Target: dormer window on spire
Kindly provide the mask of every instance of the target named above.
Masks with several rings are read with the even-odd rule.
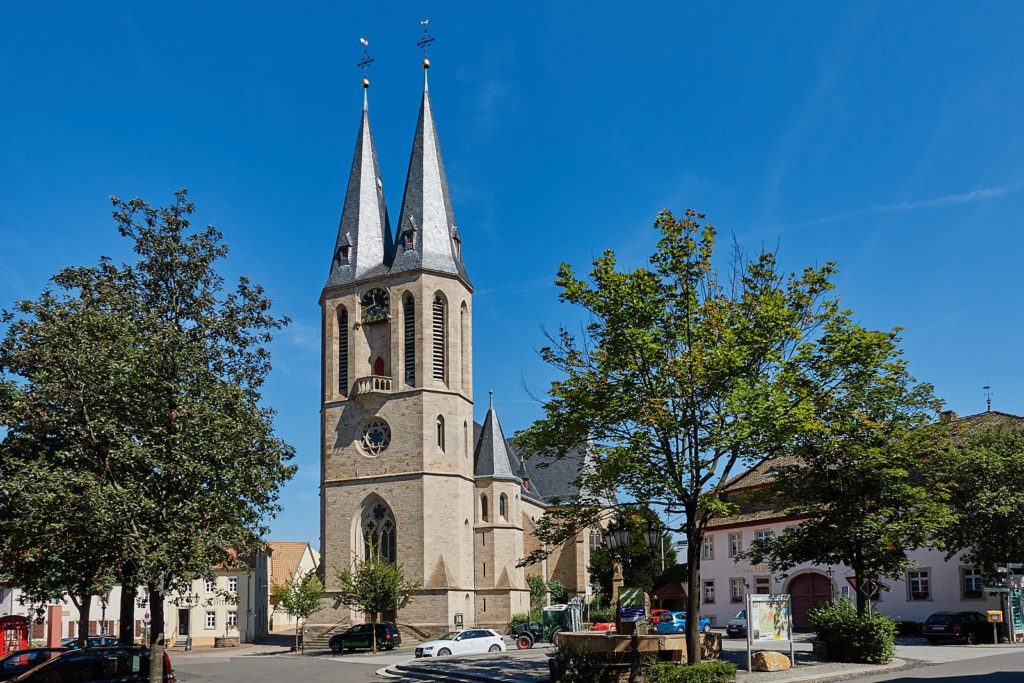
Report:
[[[415,233],[414,229],[410,228],[403,233],[403,243],[406,248],[412,248],[414,244],[415,238]]]
[[[349,256],[350,246],[344,245],[337,248],[336,259],[339,265],[349,264]]]

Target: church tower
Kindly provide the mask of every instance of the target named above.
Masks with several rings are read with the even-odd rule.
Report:
[[[473,559],[475,504],[472,379],[472,287],[462,260],[461,236],[456,225],[430,101],[427,79],[428,60],[424,60],[424,87],[396,236],[393,240],[370,123],[366,95],[330,273],[322,295],[321,497],[322,561],[328,594],[324,621],[363,620],[344,608],[332,608],[336,571],[372,551],[404,566],[408,578],[422,582],[423,588],[396,618],[430,631],[448,630],[460,612],[466,625],[475,623],[474,563]]]

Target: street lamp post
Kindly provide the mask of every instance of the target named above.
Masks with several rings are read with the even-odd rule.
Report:
[[[101,608],[101,619],[100,636],[107,636],[106,610],[107,610],[109,599],[109,593],[107,593],[99,596]]]
[[[828,579],[830,590],[830,599],[833,600],[835,599],[835,595],[834,578],[835,573],[833,568],[830,565],[827,569],[826,574]]]
[[[610,528],[606,536],[606,543],[613,556],[619,553],[624,566],[628,555],[628,548],[630,540],[630,530],[627,518],[624,516],[619,519],[614,528]],[[643,681],[639,648],[639,634],[637,626],[634,622],[631,638],[630,664],[629,683],[639,683]],[[663,539],[663,531],[660,527],[652,526],[641,533],[647,546],[652,549]],[[619,624],[621,628],[622,623],[620,618]]]

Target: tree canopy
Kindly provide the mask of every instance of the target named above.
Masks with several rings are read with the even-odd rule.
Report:
[[[856,329],[850,316],[830,294],[835,267],[830,263],[789,274],[782,272],[774,253],[764,250],[748,257],[734,247],[724,276],[715,268],[716,231],[701,214],[689,209],[681,220],[664,210],[654,223],[661,236],[647,266],[621,272],[612,250],[596,259],[587,279],[579,277],[569,265],[561,265],[557,278],[561,301],[582,307],[588,319],[580,335],[562,327],[540,354],[562,375],[550,385],[544,405],[545,416],[519,437],[524,450],[565,457],[578,448],[588,448],[588,464],[578,480],[580,494],[540,520],[537,532],[549,548],[601,519],[609,490],[622,492],[622,498],[680,513],[684,521],[674,528],[688,537],[688,660],[699,662],[700,548],[707,525],[713,517],[734,512],[735,505],[721,499],[724,482],[741,469],[791,453],[800,435],[817,428],[816,398],[831,391],[850,365],[838,346],[822,342],[823,335]]]
[[[244,277],[228,292],[216,266],[228,253],[220,233],[212,225],[198,231],[189,224],[194,207],[182,189],[171,206],[154,209],[140,199],[112,200],[118,232],[131,241],[138,260],[120,265],[105,257],[96,265],[65,268],[38,300],[21,302],[4,318],[8,326],[0,357],[0,412],[6,432],[0,442],[4,465],[24,477],[74,466],[89,489],[102,523],[92,527],[95,558],[104,558],[105,576],[148,585],[155,639],[161,638],[164,593],[194,578],[213,575],[213,567],[235,563],[239,555],[259,550],[268,519],[278,511],[278,489],[294,473],[292,448],[273,434],[273,411],[261,403],[260,389],[270,370],[269,344],[272,332],[288,322],[270,313],[271,303],[261,288]],[[28,523],[72,508],[58,504],[76,493],[75,489],[38,487],[39,497],[0,495],[0,505],[10,505],[11,520],[22,514]],[[53,534],[39,541],[47,558],[75,554],[74,536]],[[26,558],[33,549],[23,546],[12,551]]]
[[[372,623],[376,623],[381,613],[390,610],[401,609],[411,598],[411,594],[421,588],[421,583],[407,579],[403,566],[389,561],[372,548],[365,558],[356,558],[351,567],[343,567],[336,571],[338,588],[335,597],[338,603],[363,614],[369,615]],[[376,629],[374,629],[373,649],[376,650]]]

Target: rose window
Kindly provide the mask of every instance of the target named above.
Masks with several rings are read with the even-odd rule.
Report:
[[[378,418],[371,421],[364,429],[360,440],[362,448],[367,452],[374,455],[378,455],[387,449],[391,440],[391,432],[390,427],[386,421]]]

